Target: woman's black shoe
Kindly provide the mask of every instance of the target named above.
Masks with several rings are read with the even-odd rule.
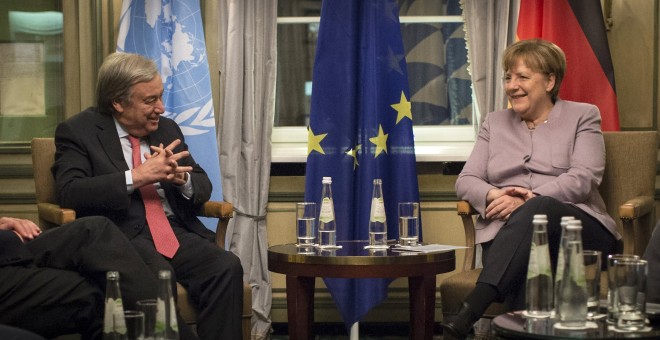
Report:
[[[471,329],[476,321],[478,321],[479,317],[475,316],[468,304],[464,302],[461,308],[456,316],[450,317],[443,321],[442,328],[443,326],[443,332],[450,335],[456,339],[466,339]]]

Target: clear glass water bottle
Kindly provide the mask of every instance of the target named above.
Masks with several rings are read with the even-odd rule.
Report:
[[[569,221],[575,218],[572,216],[563,216],[560,223],[561,231],[561,235],[558,253],[557,261],[557,265],[555,274],[554,293],[554,298],[555,312],[559,305],[558,296],[559,298],[559,288],[562,280],[565,263],[565,256],[564,252],[566,241],[566,235],[567,237],[566,228]]]
[[[116,271],[108,271],[106,274],[106,288],[105,305],[103,331],[103,340],[123,340],[127,338],[127,331],[123,305],[120,288],[120,274]]]
[[[387,248],[387,231],[386,216],[381,179],[373,179],[373,190],[369,226],[369,246],[372,248]]]
[[[565,230],[566,232],[564,248],[565,265],[563,269],[562,279],[558,291],[558,297],[557,318],[562,326],[579,328],[585,326],[587,317],[587,304],[588,296],[586,284],[582,241],[581,236],[582,228],[581,221],[575,219],[568,222]]]
[[[332,181],[331,177],[323,177],[322,182],[322,195],[321,206],[319,216],[319,247],[323,248],[336,247],[336,225],[331,185]]]
[[[172,281],[171,272],[168,270],[161,270],[158,274],[159,284],[157,302],[156,329],[155,331],[156,339],[179,339],[179,333],[176,312],[176,308],[172,291]]]
[[[547,230],[547,216],[542,214],[538,214],[533,216],[533,230],[528,267],[526,286],[526,308],[525,315],[531,317],[550,317],[554,310],[553,285]]]

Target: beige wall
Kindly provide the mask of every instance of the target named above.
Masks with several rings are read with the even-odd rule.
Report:
[[[605,6],[611,2],[611,25],[608,34],[608,39],[615,71],[616,88],[619,107],[621,128],[636,130],[657,130],[657,100],[659,92],[657,87],[658,67],[657,42],[659,33],[656,26],[660,19],[658,12],[658,1],[638,0],[614,0],[605,2]]]

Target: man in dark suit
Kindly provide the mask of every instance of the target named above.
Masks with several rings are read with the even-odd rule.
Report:
[[[648,260],[647,294],[646,297],[646,301],[652,303],[660,303],[660,221],[658,221],[653,231],[651,238],[643,255],[643,259]]]
[[[241,339],[242,282],[243,270],[237,256],[216,246],[213,232],[207,230],[195,215],[200,206],[210,198],[212,187],[207,175],[191,156],[179,126],[173,120],[160,116],[166,111],[162,100],[163,84],[154,62],[140,55],[124,53],[113,53],[106,58],[99,70],[97,88],[97,107],[91,107],[59,124],[55,134],[56,152],[53,173],[56,181],[58,200],[63,207],[75,209],[79,216],[100,215],[108,217],[126,234],[142,257],[154,272],[164,269],[171,269],[177,281],[187,288],[191,299],[198,309],[198,336],[203,339]]]
[[[155,298],[158,282],[123,233],[109,220],[103,217],[86,217],[42,233],[34,223],[28,220],[6,217],[0,217],[0,323],[28,330],[49,338],[65,334],[80,333],[84,339],[100,339],[102,335],[104,304],[105,276],[107,271],[114,270],[120,272],[120,286],[125,307],[134,309],[136,300]],[[12,334],[13,330],[6,328],[0,331],[0,337],[5,338],[5,334]]]

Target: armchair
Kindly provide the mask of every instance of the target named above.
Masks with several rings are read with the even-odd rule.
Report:
[[[654,201],[657,157],[658,153],[658,133],[654,131],[636,131],[634,132],[604,132],[604,137],[606,152],[606,165],[604,175],[599,190],[604,200],[609,214],[617,223],[617,229],[623,238],[620,253],[642,255],[650,238],[654,225]],[[467,250],[461,271],[444,280],[440,285],[443,318],[457,314],[464,300],[475,286],[481,269],[475,269],[475,242],[474,217],[477,213],[467,201],[458,201],[457,211],[462,220],[465,233]],[[484,317],[493,317],[508,311],[503,304],[493,303],[485,312]],[[601,296],[607,292],[607,273],[602,273],[601,278]]]
[[[51,167],[54,162],[55,146],[53,138],[33,138],[31,144],[32,157],[39,224],[43,230],[64,224],[75,220],[76,214],[74,210],[62,208],[56,203],[55,184],[51,171]],[[219,247],[224,248],[228,222],[233,216],[233,207],[231,203],[210,201],[205,203],[198,214],[200,216],[219,218],[216,234],[216,243]],[[177,284],[177,303],[182,317],[188,324],[194,324],[198,314],[190,301],[186,290],[182,285]],[[251,287],[244,283],[243,295],[243,311],[242,316],[243,338],[250,340],[252,308]]]

